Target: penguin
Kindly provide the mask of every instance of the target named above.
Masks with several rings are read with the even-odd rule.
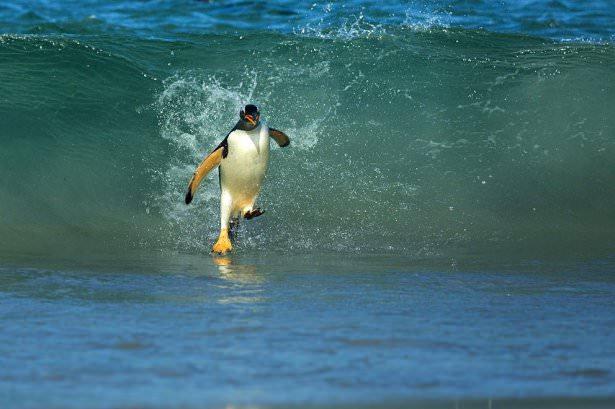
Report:
[[[290,139],[285,133],[269,127],[260,118],[260,111],[255,105],[249,104],[239,112],[239,120],[223,140],[200,164],[196,169],[189,183],[185,199],[187,205],[191,203],[200,183],[207,174],[219,166],[220,202],[220,231],[219,236],[212,248],[213,253],[224,254],[232,250],[232,246],[229,229],[237,225],[240,218],[250,219],[260,216],[265,212],[254,206],[262,185],[268,165],[270,137],[281,147],[287,147],[290,143]]]

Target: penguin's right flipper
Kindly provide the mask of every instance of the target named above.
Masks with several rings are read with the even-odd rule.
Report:
[[[269,128],[269,136],[273,138],[277,143],[280,147],[285,147],[289,145],[290,144],[290,140],[288,136],[284,133],[280,131],[273,128]]]
[[[227,155],[224,155],[224,147],[220,145],[204,159],[195,171],[189,184],[184,203],[189,204],[192,200],[202,179],[212,170],[219,166],[222,160]]]

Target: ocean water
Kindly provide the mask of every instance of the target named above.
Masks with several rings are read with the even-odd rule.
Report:
[[[610,1],[354,1],[338,2],[146,1],[142,2],[86,0],[0,2],[0,408],[59,407],[355,407],[613,407],[615,400],[615,5]],[[190,207],[182,201],[194,167],[227,133],[245,103],[257,103],[268,124],[289,134],[291,147],[272,150],[270,168],[259,202],[266,215],[242,225],[233,254],[213,258],[208,252],[217,235],[219,198],[216,171],[204,182]]]

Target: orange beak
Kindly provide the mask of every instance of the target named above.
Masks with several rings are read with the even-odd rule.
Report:
[[[256,125],[256,122],[252,116],[253,115],[245,115],[244,119],[245,118],[251,125]]]

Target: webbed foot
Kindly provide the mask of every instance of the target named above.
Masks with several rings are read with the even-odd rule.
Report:
[[[257,208],[247,212],[244,214],[244,218],[249,220],[250,219],[257,217],[265,213],[265,211],[263,211],[259,208]]]
[[[228,229],[222,229],[218,238],[217,242],[213,245],[212,250],[213,253],[224,254],[232,250],[232,244],[229,237],[228,233]]]

